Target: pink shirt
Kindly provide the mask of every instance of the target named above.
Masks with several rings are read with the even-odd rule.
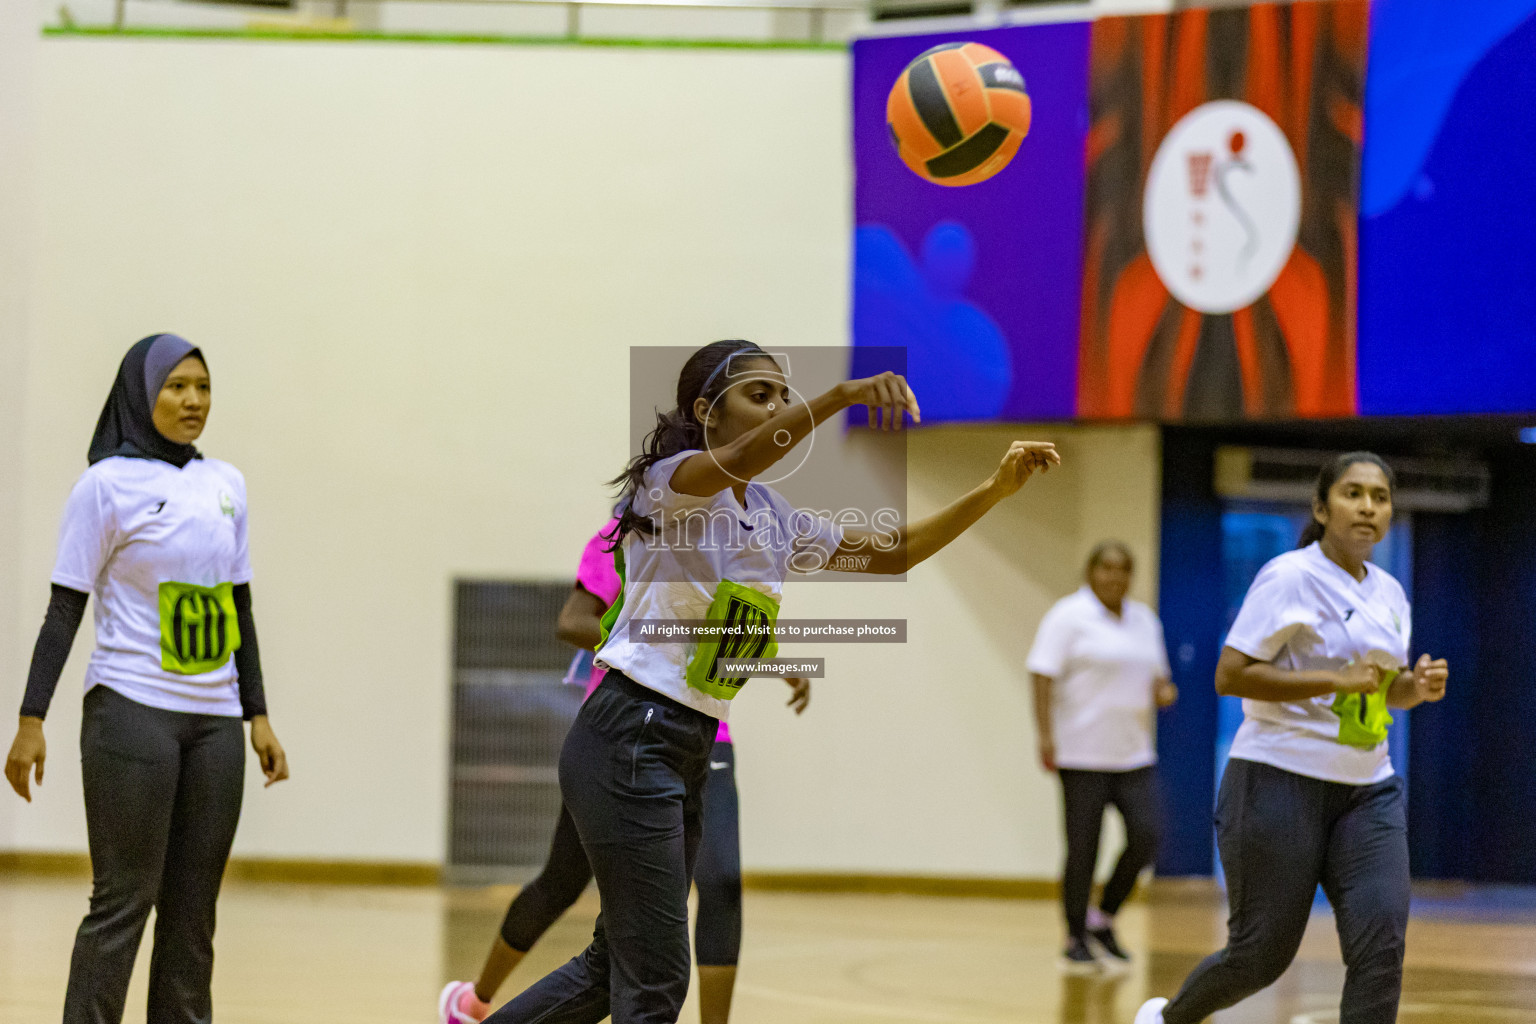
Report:
[[[576,583],[600,600],[605,606],[610,606],[618,599],[622,584],[614,563],[613,552],[606,550],[611,544],[613,532],[619,521],[614,518],[588,541],[582,553]],[[590,696],[600,683],[606,670],[593,665],[584,696]],[[727,721],[721,720],[717,732],[715,743],[732,743]]]

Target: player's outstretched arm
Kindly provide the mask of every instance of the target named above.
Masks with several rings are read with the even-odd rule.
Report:
[[[863,564],[863,572],[874,574],[900,574],[929,558],[967,530],[1000,501],[1018,491],[1032,474],[1060,464],[1060,456],[1052,442],[1014,441],[1003,457],[997,470],[979,485],[938,512],[896,529],[893,546],[891,536],[864,531],[847,531],[836,555],[853,557],[838,559],[843,564]],[[856,556],[868,556],[866,561]]]
[[[901,429],[904,415],[911,415],[915,424],[920,421],[920,410],[914,395],[902,376],[888,372],[872,377],[846,381],[804,404],[795,405],[725,444],[682,461],[675,469],[669,485],[678,493],[708,497],[767,471],[821,424],[846,409],[860,404],[868,407],[870,428]]]

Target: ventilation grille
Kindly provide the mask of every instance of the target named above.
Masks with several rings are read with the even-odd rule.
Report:
[[[556,767],[561,745],[581,703],[581,689],[560,683],[574,651],[554,637],[558,613],[570,590],[570,583],[459,582],[456,589],[455,614],[453,746],[449,860],[457,876],[492,876],[543,863],[561,803]]]
[[[1221,497],[1290,502],[1309,505],[1319,470],[1338,454],[1330,451],[1222,446],[1216,452],[1214,488]],[[1486,465],[1473,459],[1463,460],[1389,457],[1396,476],[1393,506],[1406,511],[1460,513],[1488,505],[1491,476]]]

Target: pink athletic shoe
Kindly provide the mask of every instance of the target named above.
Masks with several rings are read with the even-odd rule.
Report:
[[[441,993],[438,1006],[438,1024],[479,1024],[491,1011],[489,1004],[481,1001],[476,994],[473,983],[466,981],[455,981],[448,984]]]

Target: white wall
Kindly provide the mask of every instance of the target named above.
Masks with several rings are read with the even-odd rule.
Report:
[[[242,854],[436,860],[444,852],[450,583],[456,575],[567,578],[579,547],[607,510],[601,484],[626,458],[628,347],[744,335],[781,343],[839,344],[847,314],[846,63],[838,53],[168,42],[50,39],[42,43],[37,342],[26,377],[30,406],[21,627],[34,630],[45,592],[57,518],[122,350],[142,334],[175,329],[208,348],[217,403],[203,447],[246,471],[252,501],[256,600],[275,724],[293,756],[294,782],[249,796],[238,844]],[[45,799],[24,814],[16,845],[52,849],[84,846],[74,747],[83,641],[48,722],[55,749]]]
[[[785,648],[785,653],[826,657],[827,679],[813,686],[812,708],[799,720],[782,710],[782,687],[768,680],[753,684],[737,700],[732,725],[738,744],[744,856],[750,869],[1051,878],[1060,869],[1059,806],[1055,779],[1038,769],[1030,685],[1022,664],[1039,619],[1056,599],[1080,585],[1086,553],[1097,540],[1115,536],[1129,543],[1139,560],[1132,595],[1150,601],[1155,594],[1159,457],[1156,431],[1150,428],[948,427],[917,432],[909,441],[909,514],[926,515],[983,480],[1012,438],[1056,440],[1064,466],[1036,479],[943,552],[913,570],[904,584],[798,584],[788,594],[785,614],[907,618],[909,644]]]
[[[845,55],[815,52],[125,41],[51,38],[39,48],[39,235],[28,368],[20,606],[7,613],[11,629],[29,635],[44,603],[57,516],[122,350],[142,334],[174,329],[208,349],[217,405],[203,447],[246,471],[251,496],[257,605],[275,727],[291,751],[295,780],[263,793],[252,778],[237,854],[435,862],[443,856],[446,825],[450,584],[455,576],[569,579],[574,554],[607,509],[602,484],[626,458],[629,348],[747,336],[769,345],[846,345],[850,180]],[[1156,447],[1152,432],[1055,429],[1069,462],[902,585],[801,585],[794,614],[896,614],[911,618],[914,642],[902,648],[828,647],[830,674],[805,720],[789,721],[770,682],[748,690],[739,716],[748,868],[1048,876],[1056,866],[1055,795],[1033,766],[1026,688],[1016,663],[1041,612],[1074,584],[1087,545],[1110,531],[1150,554],[1155,534]],[[47,725],[54,746],[45,798],[18,813],[12,845],[32,849],[83,849],[76,742],[83,636]],[[1010,429],[923,431],[911,441],[910,502],[919,513],[986,475]],[[5,675],[0,701],[19,698],[19,678]]]
[[[22,475],[25,392],[22,380],[26,363],[32,251],[31,214],[33,204],[32,145],[35,57],[38,40],[38,11],[31,4],[0,4],[0,438],[7,439],[0,447],[0,680],[17,680],[25,670],[23,633],[18,629],[18,577],[22,550],[20,526],[24,507],[24,483]],[[0,799],[0,849],[12,843],[16,802]]]

